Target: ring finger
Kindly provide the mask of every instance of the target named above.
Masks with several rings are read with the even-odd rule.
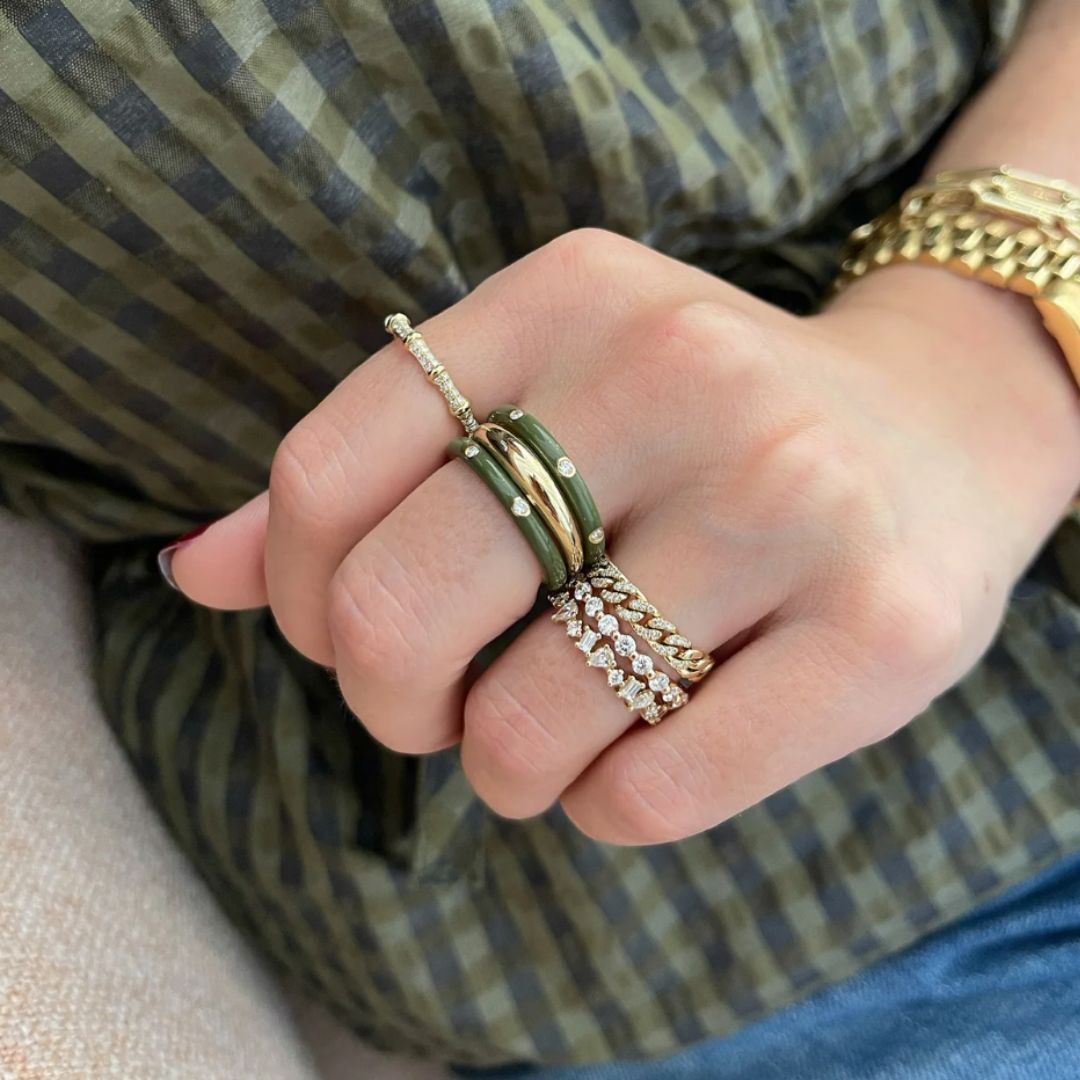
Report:
[[[465,706],[462,764],[475,790],[495,811],[509,817],[531,816],[548,808],[607,747],[621,737],[637,720],[608,682],[605,669],[591,670],[561,624],[544,617],[528,628],[471,688]],[[660,504],[648,518],[615,537],[613,559],[628,577],[701,650],[713,653],[757,626],[782,604],[792,587],[791,563],[777,547],[767,556],[732,537],[718,541],[711,529],[700,535]],[[639,653],[653,662],[657,671],[673,672],[638,639]],[[678,725],[682,714],[676,710],[662,722]],[[693,708],[693,691],[685,708]]]

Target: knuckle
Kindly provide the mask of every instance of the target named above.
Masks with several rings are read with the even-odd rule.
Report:
[[[962,608],[955,591],[936,581],[929,573],[915,569],[896,558],[886,561],[848,594],[844,605],[853,637],[871,661],[906,679],[938,680],[951,667],[961,647],[964,630]]]
[[[338,502],[337,495],[343,488],[343,475],[346,465],[342,457],[345,444],[336,430],[330,433],[313,423],[301,423],[291,430],[280,443],[272,461],[268,486],[272,511],[289,519],[304,522],[305,526],[316,529],[332,520]]]
[[[537,797],[558,749],[558,741],[537,711],[499,677],[492,674],[476,685],[466,701],[462,757],[465,770],[478,795],[495,811],[509,817],[526,816],[544,809],[551,800]]]
[[[428,624],[408,575],[394,572],[395,564],[389,556],[385,559],[371,560],[362,567],[347,563],[340,568],[331,581],[327,597],[327,623],[339,666],[345,662],[356,672],[376,677],[383,684],[414,683],[424,670],[420,662],[422,628]]]
[[[744,410],[770,393],[777,365],[773,361],[773,352],[755,318],[719,300],[705,299],[675,305],[650,313],[630,360],[636,377],[628,382],[651,395],[662,385],[671,406],[698,414],[704,406],[714,411],[726,403]]]
[[[653,353],[663,359],[665,366],[674,365],[680,374],[685,371],[711,377],[722,375],[726,384],[744,374],[748,378],[754,378],[764,370],[764,364],[771,354],[766,338],[757,320],[735,307],[716,299],[698,299],[670,307],[654,315],[653,336],[659,346]]]
[[[810,409],[794,410],[790,418],[761,432],[753,439],[743,460],[746,489],[757,492],[755,502],[773,523],[796,523],[809,517],[818,522],[826,521],[849,536],[866,525],[872,516],[876,488],[858,449],[849,444],[828,418]]]
[[[598,278],[606,277],[619,260],[625,260],[636,245],[631,241],[611,231],[594,227],[582,227],[559,235],[536,250],[531,258],[543,271],[548,269],[560,279],[574,284],[590,282],[594,284]]]
[[[700,810],[688,785],[682,777],[685,762],[675,754],[676,760],[668,760],[674,755],[653,752],[625,756],[608,777],[604,797],[606,806],[604,815],[615,835],[595,838],[635,844],[652,844],[668,842],[684,838],[702,830],[705,826],[700,817]]]

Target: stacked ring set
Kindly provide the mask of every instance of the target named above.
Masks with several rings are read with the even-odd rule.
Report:
[[[506,405],[493,410],[484,424],[477,421],[469,404],[423,338],[402,313],[386,317],[385,328],[406,346],[466,432],[447,447],[476,473],[508,511],[538,558],[550,603],[556,608],[553,620],[561,624],[589,667],[598,668],[625,706],[653,724],[687,702],[689,688],[712,670],[713,658],[699,650],[626,577],[605,554],[605,533],[600,513],[586,483],[558,441],[540,421],[516,406]]]

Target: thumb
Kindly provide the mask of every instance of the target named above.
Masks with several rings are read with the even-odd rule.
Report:
[[[158,555],[159,567],[167,582],[190,599],[205,606],[225,610],[247,609],[264,606],[268,603],[264,572],[264,554],[268,516],[268,492],[263,492],[227,516],[200,528],[164,548]]]

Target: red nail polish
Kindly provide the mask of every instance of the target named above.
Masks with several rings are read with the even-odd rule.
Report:
[[[176,552],[204,533],[214,522],[208,522],[201,525],[169,544],[159,552],[157,558],[159,569],[167,584],[175,590],[180,591],[172,572],[172,561]]]

